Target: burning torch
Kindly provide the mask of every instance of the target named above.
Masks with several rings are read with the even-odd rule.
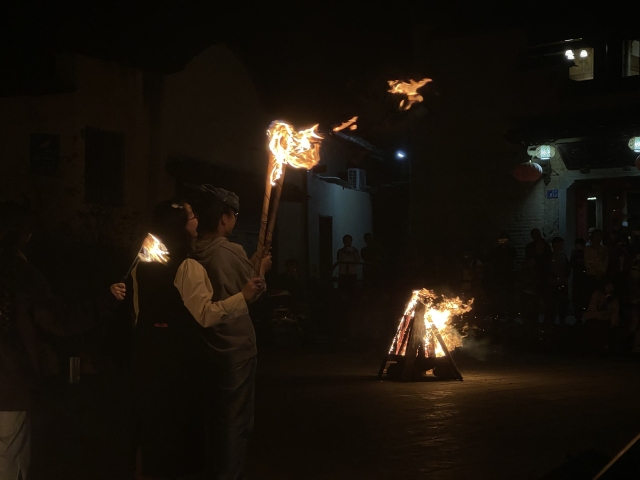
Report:
[[[306,130],[295,131],[291,125],[281,121],[273,121],[267,131],[267,135],[269,139],[269,166],[267,174],[257,251],[256,259],[254,265],[254,275],[258,275],[262,259],[270,249],[283,184],[286,164],[296,168],[310,169],[317,164],[320,159],[320,145],[323,138],[317,131],[318,124]],[[272,201],[272,187],[275,187]]]
[[[154,262],[165,264],[169,261],[169,252],[165,245],[156,237],[150,233],[149,233],[144,240],[134,260],[123,277],[122,281],[124,281],[128,278],[132,271],[140,261],[149,263]]]

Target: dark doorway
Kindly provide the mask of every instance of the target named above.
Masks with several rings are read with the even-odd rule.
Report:
[[[329,282],[332,276],[332,266],[334,262],[333,255],[333,240],[332,217],[319,215],[319,267],[320,277],[322,281]]]

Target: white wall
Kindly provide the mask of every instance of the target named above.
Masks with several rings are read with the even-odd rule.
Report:
[[[359,250],[365,246],[363,238],[365,233],[372,232],[372,205],[371,198],[368,193],[346,188],[320,180],[312,173],[308,173],[309,217],[309,263],[319,267],[319,215],[331,216],[333,220],[333,259],[336,260],[337,251],[343,246],[342,239],[344,235],[349,234],[353,237],[353,245]]]
[[[305,260],[304,249],[304,224],[303,226],[304,217],[303,212],[304,204],[296,202],[281,202],[279,206],[278,216],[276,225],[278,229],[278,251],[274,252],[278,267],[278,272],[282,273],[285,269],[285,264],[288,259],[297,259],[301,271],[306,269],[303,264]]]

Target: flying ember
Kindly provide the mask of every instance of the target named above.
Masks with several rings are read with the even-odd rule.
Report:
[[[356,122],[358,118],[358,116],[354,116],[354,117],[338,126],[334,128],[333,129],[334,133],[348,128],[350,130],[356,130],[357,128]]]
[[[401,94],[406,95],[407,98],[402,100],[399,105],[401,110],[409,110],[413,104],[418,103],[423,101],[423,97],[416,91],[433,80],[429,78],[425,78],[418,81],[410,80],[409,83],[396,80],[388,81],[389,87],[388,92],[392,94]]]

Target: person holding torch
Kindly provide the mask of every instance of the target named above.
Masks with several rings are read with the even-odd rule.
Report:
[[[211,375],[210,393],[213,404],[209,426],[214,442],[209,448],[210,464],[215,479],[234,479],[244,478],[244,465],[249,439],[253,431],[255,377],[257,352],[255,330],[251,319],[248,313],[207,330]],[[239,198],[232,192],[209,185],[196,186],[198,200],[192,205],[198,218],[198,237],[193,257],[203,265],[213,286],[213,301],[221,301],[236,295],[253,274],[254,265],[242,247],[228,240],[235,226],[239,210]],[[266,254],[260,263],[259,279],[263,282],[261,292],[266,290],[264,275],[271,267],[271,255]]]
[[[31,237],[31,215],[25,206],[14,202],[1,202],[0,207],[0,479],[28,479],[31,459],[31,417],[34,404],[33,399],[40,386],[42,366],[38,357],[39,329],[58,336],[67,336],[83,332],[97,325],[99,321],[107,319],[125,296],[125,283],[116,283],[96,297],[75,305],[68,305],[52,293],[46,278],[25,257],[22,248]]]
[[[204,423],[206,403],[202,387],[210,376],[206,361],[206,345],[201,338],[208,338],[207,331],[231,324],[248,313],[247,304],[262,290],[262,280],[256,278],[247,280],[238,293],[219,301],[212,301],[214,293],[206,271],[199,263],[189,257],[198,226],[198,218],[188,203],[167,200],[161,203],[155,208],[150,229],[153,236],[162,242],[168,256],[166,263],[154,262],[140,262],[132,270],[134,297],[133,301],[136,317],[134,357],[134,406],[138,454],[137,470],[146,477],[163,478],[176,478],[199,473],[205,466],[205,431]]]

